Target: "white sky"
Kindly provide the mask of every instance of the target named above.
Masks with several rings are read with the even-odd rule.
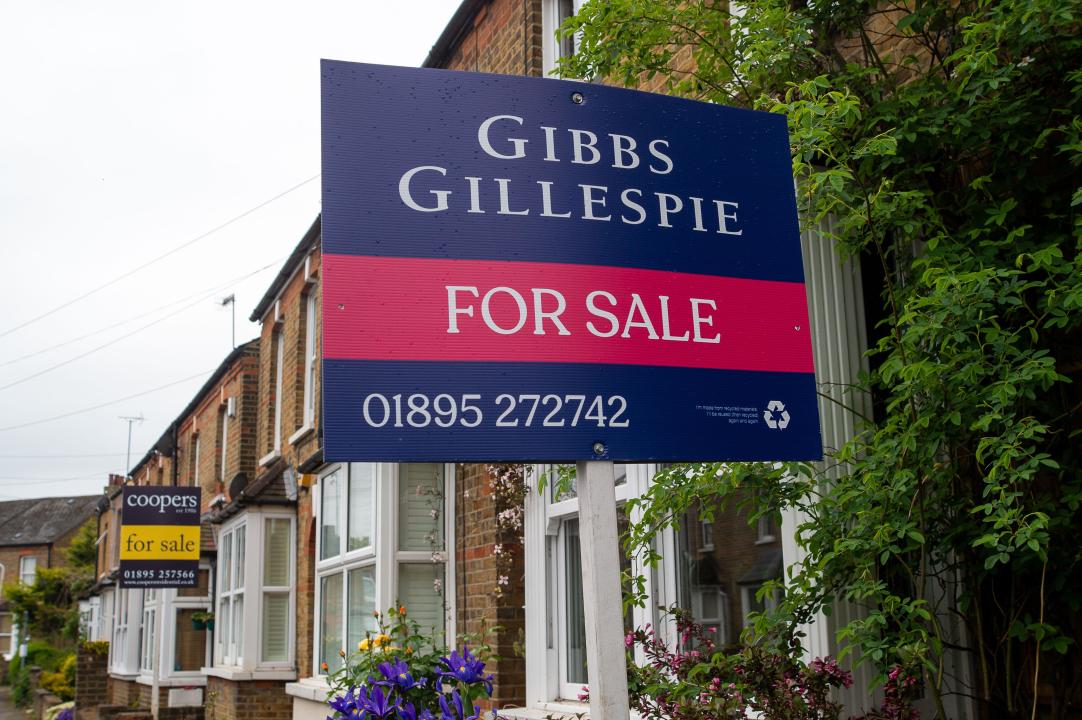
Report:
[[[128,425],[117,416],[145,416],[132,430],[132,463],[142,457],[230,350],[230,313],[215,300],[236,293],[237,343],[253,338],[258,330],[247,318],[286,257],[319,212],[319,181],[313,181],[266,207],[129,278],[15,332],[5,332],[245,212],[319,172],[319,58],[419,66],[458,5],[460,0],[321,0],[310,2],[191,0],[184,2],[7,0],[0,25],[0,327],[0,499],[100,493],[109,472],[124,473]],[[10,427],[111,401],[195,375],[199,376],[151,394],[59,420],[16,429]],[[157,324],[43,375],[3,388],[159,320]],[[46,348],[146,313],[140,318],[56,349]]]

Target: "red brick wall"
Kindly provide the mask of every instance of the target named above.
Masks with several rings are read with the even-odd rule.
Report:
[[[540,76],[542,71],[541,0],[491,0],[478,11],[469,30],[462,35],[442,66],[447,69],[522,75]]]
[[[258,345],[236,359],[223,378],[205,393],[196,407],[187,417],[181,419],[178,431],[178,485],[190,487],[194,484],[198,462],[198,480],[202,491],[203,510],[207,511],[210,502],[220,493],[225,493],[229,482],[240,471],[253,479],[257,457],[258,371]],[[236,416],[229,419],[227,438],[228,446],[226,468],[220,468],[221,449],[221,416],[229,398],[235,398]],[[197,435],[199,439],[198,461],[194,450]]]
[[[205,700],[206,720],[292,720],[292,697],[284,693],[284,682],[259,680],[236,682],[211,676],[207,680]]]
[[[486,466],[475,464],[456,465],[455,531],[456,545],[456,622],[459,636],[478,636],[499,625],[500,632],[487,634],[487,639],[500,659],[487,668],[494,674],[493,703],[498,706],[525,703],[525,661],[521,654],[525,628],[523,575],[524,569],[521,538],[498,529],[496,515],[505,508],[495,503]],[[510,559],[498,568],[493,548],[499,542]],[[497,594],[498,578],[501,573],[508,576],[509,583]]]
[[[279,317],[275,319],[273,303],[262,321],[259,364],[259,385],[257,449],[261,458],[273,449],[277,346],[277,333],[283,333],[284,341],[281,416],[281,456],[294,470],[311,457],[320,447],[319,430],[321,386],[318,366],[313,391],[316,397],[315,430],[291,443],[289,438],[304,426],[304,401],[306,320],[307,300],[312,293],[320,303],[319,265],[320,255],[317,243],[308,256],[309,276],[305,278],[303,259],[292,269],[297,271],[281,291],[278,301]],[[314,612],[314,538],[310,490],[298,486],[297,511],[296,584],[296,665],[299,677],[312,677],[312,645]],[[317,312],[315,337],[318,351],[321,334],[321,314]]]

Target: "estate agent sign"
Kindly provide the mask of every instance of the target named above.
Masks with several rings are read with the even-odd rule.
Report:
[[[811,344],[785,117],[586,83],[322,61],[323,191],[323,382],[326,460],[750,460],[819,459],[821,452]]]
[[[120,536],[120,587],[176,588],[197,586],[200,549],[200,489],[187,487],[127,486],[123,488]]]

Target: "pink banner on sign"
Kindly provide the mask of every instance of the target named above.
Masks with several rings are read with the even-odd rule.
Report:
[[[807,373],[813,372],[804,283],[755,280],[642,269],[546,263],[324,255],[324,355],[327,359],[593,363]]]

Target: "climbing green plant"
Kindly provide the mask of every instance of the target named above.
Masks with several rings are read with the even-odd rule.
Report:
[[[863,268],[870,325],[869,371],[840,401],[853,409],[873,400],[854,437],[817,464],[696,464],[668,467],[637,503],[641,514],[627,541],[649,558],[657,529],[678,523],[687,511],[752,497],[751,516],[795,509],[803,561],[793,572],[778,612],[757,619],[753,640],[789,648],[802,623],[846,600],[865,609],[838,632],[884,675],[898,665],[922,674],[925,694],[945,716],[953,650],[973,665],[972,694],[985,712],[1008,717],[1058,716],[1079,700],[1082,579],[1080,556],[1082,357],[1082,186],[1082,3],[1078,0],[892,0],[888,2],[747,0],[733,13],[722,0],[612,0],[588,3],[562,30],[577,37],[578,51],[559,66],[565,76],[649,87],[683,97],[786,114],[802,222],[831,230],[820,235]]]

